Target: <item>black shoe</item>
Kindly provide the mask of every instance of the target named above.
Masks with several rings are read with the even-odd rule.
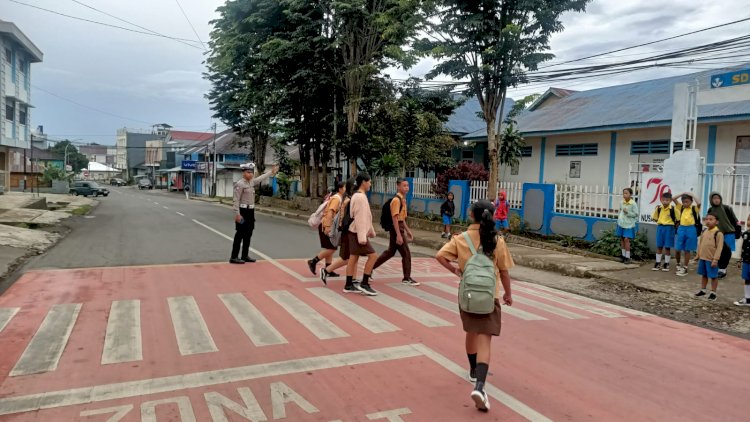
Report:
[[[234,264],[245,264],[245,261],[241,259],[235,258],[233,258],[229,260],[229,263]]]
[[[669,264],[670,263],[664,263],[663,268],[662,266],[662,271],[664,272],[668,272],[670,271]]]
[[[629,258],[625,258],[623,262],[623,264],[626,264],[627,265],[632,263],[632,260]]]
[[[707,300],[708,299],[710,301],[716,301],[717,299],[717,295],[713,292],[711,292],[708,296]]]
[[[373,289],[369,283],[365,284],[363,283],[359,285],[359,290],[363,295],[372,296],[377,296],[378,293]]]
[[[657,262],[657,264],[656,262],[653,268],[652,271],[659,271],[661,268],[661,263]]]
[[[625,263],[626,258],[625,257],[624,255],[621,255],[620,259],[621,263]]]
[[[344,290],[343,288],[343,293],[361,293],[361,291],[359,287],[359,283],[353,283],[350,285],[345,285]]]
[[[727,272],[725,271],[719,271],[718,275],[718,279],[722,279],[726,277],[727,276]]]
[[[333,272],[328,272],[327,275],[329,277],[341,277],[341,275],[337,273]]]
[[[698,297],[702,297],[707,295],[705,294],[707,294],[705,290],[700,290],[693,296]]]
[[[476,381],[476,369],[474,368],[475,369],[470,369],[469,374],[469,381],[473,383],[477,382]]]
[[[245,257],[241,260],[247,263],[255,263],[256,261],[256,259],[249,257]]]
[[[309,268],[313,275],[316,275],[317,273],[316,268],[318,263],[313,260],[308,260],[307,263]]]
[[[420,286],[420,283],[413,279],[409,277],[402,280],[402,283],[406,285],[415,286]]]
[[[324,267],[320,269],[320,273],[319,273],[321,281],[322,281],[324,285],[327,285],[327,279],[328,273],[325,269],[325,267]]]

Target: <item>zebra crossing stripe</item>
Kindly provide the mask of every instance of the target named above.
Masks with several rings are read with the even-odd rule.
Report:
[[[140,306],[140,300],[112,301],[107,325],[101,362],[103,365],[116,363],[138,361],[143,360]]]
[[[255,346],[263,346],[289,343],[283,336],[247,298],[241,293],[219,294],[218,295],[239,325]]]
[[[0,308],[0,334],[6,326],[19,310],[21,308]]]
[[[623,315],[587,304],[581,303],[576,303],[570,300],[569,300],[539,291],[533,291],[533,290],[515,285],[513,288],[514,291],[520,292],[562,304],[566,306],[586,311],[607,318],[621,318],[625,316]]]
[[[283,308],[294,318],[320,340],[326,340],[336,338],[348,337],[349,334],[324,317],[311,307],[288,291],[266,291],[265,293]]]
[[[52,307],[9,375],[13,377],[54,371],[57,367],[61,356],[67,343],[81,308],[82,304],[60,304]]]
[[[182,356],[219,351],[213,339],[202,316],[199,308],[195,300],[192,296],[168,297],[168,303],[175,334],[179,349]]]
[[[393,332],[401,329],[364,308],[346,299],[339,294],[322,287],[306,289],[319,298],[335,308],[342,313],[368,330],[374,333]]]
[[[503,306],[503,312],[509,315],[528,321],[547,320],[547,318],[541,316],[533,313],[508,306]],[[457,295],[458,291],[457,287],[447,285],[447,284],[439,282],[426,282],[425,285],[452,294]],[[458,308],[458,305],[454,303],[454,308]]]
[[[452,326],[455,325],[423,310],[380,292],[379,292],[378,296],[371,297],[371,299],[407,317],[427,327],[439,327]]]
[[[524,282],[515,282],[535,290],[542,290],[546,292],[552,293],[558,296],[565,298],[596,305],[596,306],[615,310],[632,315],[639,316],[653,316],[645,312],[635,310],[585,297],[548,287],[543,285]]]

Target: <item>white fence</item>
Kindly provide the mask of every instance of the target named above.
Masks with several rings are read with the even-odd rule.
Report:
[[[434,192],[433,188],[436,183],[436,178],[413,178],[413,197],[420,198],[436,198],[438,197]]]
[[[714,191],[718,192],[722,195],[723,203],[732,207],[735,214],[739,220],[744,225],[750,212],[750,164],[716,164],[708,166],[711,173],[705,174],[703,179],[704,185],[709,191],[705,196],[710,201],[709,193]],[[711,205],[707,205],[701,208],[705,211]]]
[[[372,184],[371,191],[373,192],[389,194],[396,194],[396,177],[376,177],[372,179]]]
[[[592,186],[555,184],[555,212],[565,214],[605,218],[617,218],[619,211],[619,204],[621,201],[621,193],[622,189],[615,188],[611,193],[607,186]]]
[[[499,182],[497,192],[505,191],[507,196],[506,198],[508,201],[511,208],[521,209],[523,200],[522,194],[523,192],[523,183],[519,182]],[[473,203],[482,200],[488,200],[493,201],[497,198],[489,198],[488,193],[489,181],[470,181],[470,202]]]

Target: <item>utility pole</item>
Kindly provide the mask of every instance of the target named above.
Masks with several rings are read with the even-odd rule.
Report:
[[[216,178],[217,174],[216,170],[217,162],[216,139],[216,133],[217,127],[216,123],[213,123],[213,140],[212,144],[213,158],[213,164],[211,170],[211,186],[210,197],[215,197],[216,195],[217,182]]]

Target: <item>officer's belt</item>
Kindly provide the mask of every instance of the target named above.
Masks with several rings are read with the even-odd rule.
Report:
[[[239,207],[241,208],[254,209],[255,206],[254,205],[246,204],[240,204]]]

